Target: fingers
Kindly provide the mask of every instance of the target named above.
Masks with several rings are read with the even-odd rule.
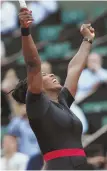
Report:
[[[89,30],[93,33],[95,31],[94,28],[90,27]]]
[[[91,23],[87,24],[83,24],[84,27],[87,28],[91,27]]]
[[[21,8],[20,11],[21,12],[26,11],[30,11],[26,8]]]
[[[32,11],[26,10],[28,11],[23,11],[19,13],[19,19],[22,21],[29,21],[27,20],[32,21],[33,21],[32,15]]]
[[[32,16],[28,14],[26,15],[19,15],[19,17],[20,19],[25,18],[32,18]]]
[[[31,12],[26,11],[22,11],[24,12],[19,13],[19,18],[24,17],[28,18],[26,17],[32,17],[32,16]]]
[[[92,28],[91,24],[83,24],[81,27],[80,31],[82,31],[86,29],[89,29],[92,34],[94,31],[95,31],[93,27]]]
[[[26,14],[32,15],[32,11],[28,11],[30,10],[26,11],[23,11],[18,14],[21,15],[28,15]]]
[[[92,25],[90,24],[84,24],[82,25],[80,30],[83,31],[85,29],[90,27]]]
[[[91,24],[87,24],[86,27],[92,32],[94,32],[95,31],[93,27],[92,28]]]
[[[81,27],[82,30],[86,28],[91,28],[91,24],[83,24]]]
[[[24,17],[26,16],[21,16],[20,20],[22,21],[26,21],[30,20],[33,21],[33,18],[29,16]]]

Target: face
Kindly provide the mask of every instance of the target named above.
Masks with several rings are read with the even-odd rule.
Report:
[[[5,137],[4,135],[3,144],[3,148],[5,153],[8,153],[12,151],[12,152],[17,150],[17,143],[16,138],[12,136],[6,135]]]
[[[94,53],[93,53],[89,55],[87,63],[87,67],[92,70],[94,70],[94,69],[96,65],[101,67],[102,63],[101,58],[98,54]]]
[[[47,62],[43,62],[41,65],[41,68],[44,73],[50,74],[52,72],[52,68],[51,64]]]
[[[59,82],[57,78],[56,78],[54,74],[49,74],[43,73],[43,85],[44,91],[57,91],[61,89],[62,87]]]

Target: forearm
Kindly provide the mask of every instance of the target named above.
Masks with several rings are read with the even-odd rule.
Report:
[[[73,67],[75,67],[80,71],[82,71],[86,64],[89,53],[90,53],[91,47],[92,46],[91,43],[90,43],[87,41],[83,41],[77,53],[70,62],[68,66],[68,70],[69,69]]]
[[[89,53],[90,53],[91,47],[92,46],[91,43],[93,41],[95,34],[94,35],[94,30],[91,26],[91,24],[83,24],[80,29],[80,31],[82,34],[85,40],[82,43],[77,53],[70,62],[68,66],[67,78],[66,79],[64,86],[68,88],[73,97],[75,97],[75,96],[77,89],[78,82],[80,75],[86,64]]]
[[[39,69],[41,65],[41,61],[39,56],[38,53],[36,46],[32,38],[31,34],[27,35],[29,36],[23,36],[22,34],[22,48],[25,62],[28,67],[35,67]]]

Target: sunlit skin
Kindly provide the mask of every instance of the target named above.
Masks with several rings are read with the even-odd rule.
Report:
[[[52,74],[42,73],[43,79],[43,89],[46,91],[56,91],[61,90],[62,87],[57,79],[54,74]]]

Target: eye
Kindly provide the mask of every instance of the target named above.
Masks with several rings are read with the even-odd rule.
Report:
[[[43,72],[42,71],[42,76],[46,76],[47,74]]]

